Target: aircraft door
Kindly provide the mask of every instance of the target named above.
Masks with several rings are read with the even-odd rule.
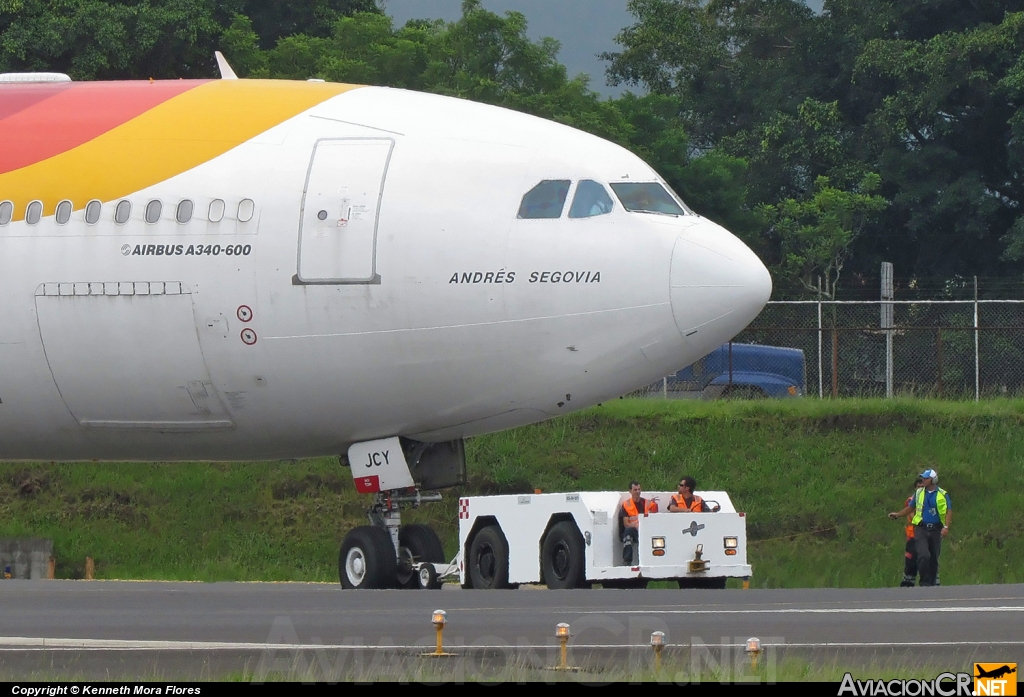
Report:
[[[385,138],[320,139],[315,146],[304,191],[300,222],[297,281],[301,283],[328,284],[351,284],[379,282],[375,264],[376,234],[382,194],[394,140]]]

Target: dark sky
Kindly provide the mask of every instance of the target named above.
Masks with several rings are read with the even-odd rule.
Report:
[[[603,52],[613,52],[620,49],[613,39],[623,28],[634,23],[635,19],[626,9],[627,0],[483,0],[483,8],[499,14],[512,10],[523,13],[527,19],[529,36],[535,40],[545,36],[553,37],[562,43],[559,60],[567,67],[570,76],[585,72],[590,78],[590,88],[606,96],[618,96],[624,88],[607,87],[604,71],[607,65],[596,56]],[[461,15],[461,0],[378,0],[399,27],[410,19],[442,19],[455,22]],[[820,11],[823,0],[805,0],[816,11]]]

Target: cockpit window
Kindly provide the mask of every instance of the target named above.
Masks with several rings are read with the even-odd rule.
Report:
[[[521,219],[556,219],[561,217],[570,184],[570,180],[546,180],[541,182],[524,195],[517,217]]]
[[[661,184],[656,182],[634,183],[619,182],[609,184],[626,210],[633,212],[645,212],[675,215],[685,215],[686,211],[665,189]]]
[[[610,213],[613,207],[613,202],[606,190],[600,183],[592,180],[581,180],[577,187],[569,214],[569,218],[587,218]]]

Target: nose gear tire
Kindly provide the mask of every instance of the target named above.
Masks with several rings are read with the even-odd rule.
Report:
[[[361,526],[351,530],[346,536],[339,552],[339,578],[341,586],[346,589],[381,589],[391,587],[395,584],[397,565],[395,551],[391,539],[385,529],[371,526]]]

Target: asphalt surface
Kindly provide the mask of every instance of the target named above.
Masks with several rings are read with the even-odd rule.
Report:
[[[632,665],[649,661],[651,632],[666,633],[666,661],[740,672],[747,659],[742,645],[751,636],[762,640],[762,660],[778,664],[790,658],[848,666],[930,666],[946,670],[971,670],[971,662],[1024,662],[1024,585],[900,589],[704,590],[606,590],[551,591],[534,587],[510,591],[470,591],[447,586],[441,591],[343,591],[333,584],[195,583],[72,581],[4,581],[0,583],[0,679],[108,678],[183,679],[227,677],[258,678],[269,676],[351,679],[419,659],[418,653],[435,647],[436,634],[429,620],[435,608],[448,612],[443,645],[474,665],[544,666],[558,663],[555,624],[566,621],[571,627],[571,657],[580,666]]]

